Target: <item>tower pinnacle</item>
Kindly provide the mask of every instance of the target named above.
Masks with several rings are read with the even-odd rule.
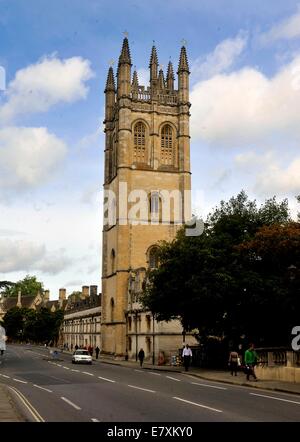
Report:
[[[131,59],[129,45],[128,39],[126,36],[123,41],[123,43],[121,53],[119,59],[119,65],[122,64],[127,63],[131,65]]]
[[[178,69],[178,73],[186,71],[184,72],[190,73],[189,70],[188,60],[185,46],[182,46],[180,54],[179,65]]]
[[[167,84],[167,88],[171,91],[175,90],[174,89],[174,79],[175,79],[174,75],[173,66],[171,61],[169,61],[167,72],[167,78],[166,76]]]
[[[114,75],[113,68],[111,65],[108,71],[108,75],[107,78],[106,87],[104,92],[113,91],[115,92],[115,86]]]

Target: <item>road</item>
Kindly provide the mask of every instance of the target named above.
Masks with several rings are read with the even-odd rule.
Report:
[[[30,403],[36,420],[51,422],[192,422],[289,421],[300,421],[300,396],[267,391],[201,380],[188,374],[153,371],[147,369],[131,368],[98,362],[88,365],[72,365],[70,355],[65,354],[61,355],[62,361],[47,361],[48,350],[38,347],[10,345],[1,360],[0,371],[0,381],[14,388],[23,399]]]

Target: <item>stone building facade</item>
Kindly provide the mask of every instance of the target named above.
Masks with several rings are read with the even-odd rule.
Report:
[[[21,290],[16,297],[10,297],[4,298],[0,300],[0,320],[2,320],[6,312],[12,308],[17,307],[22,308],[22,307],[35,310],[39,310],[42,306],[48,308],[53,312],[59,309],[64,309],[66,305],[66,301],[65,292],[60,294],[58,300],[50,301],[50,290],[46,290],[41,293],[39,292],[35,295],[22,296]]]
[[[158,355],[164,353],[166,358],[175,353],[182,345],[182,329],[179,322],[157,323],[149,312],[143,311],[139,299],[140,292],[147,269],[157,265],[156,253],[158,240],[172,240],[183,223],[190,218],[190,200],[191,178],[190,168],[189,101],[189,66],[185,47],[181,48],[178,70],[178,88],[175,89],[175,78],[172,63],[168,64],[166,79],[163,70],[159,68],[156,48],[153,46],[150,59],[150,85],[146,87],[139,84],[137,72],[131,72],[132,65],[128,41],[125,37],[119,59],[116,87],[113,68],[109,68],[105,92],[105,136],[104,211],[103,244],[101,344],[102,353],[118,358],[135,358],[138,350],[143,346],[147,358],[157,361]],[[187,341],[193,342],[193,337],[187,336]]]
[[[69,349],[73,349],[76,345],[81,348],[91,346],[94,348],[101,346],[101,294],[98,294],[97,290],[97,286],[83,286],[79,300],[75,295],[70,295],[64,312],[64,321],[61,330],[61,345],[67,345]]]

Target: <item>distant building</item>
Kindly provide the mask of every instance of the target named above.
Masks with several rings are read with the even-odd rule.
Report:
[[[66,305],[66,298],[62,296],[59,297],[59,300],[50,301],[50,290],[46,290],[42,293],[38,292],[36,295],[22,296],[21,290],[16,297],[5,297],[0,300],[0,320],[2,320],[6,313],[6,312],[15,307],[32,309],[37,310],[43,307],[47,307],[53,312],[59,309],[64,309]]]
[[[83,286],[80,295],[76,294],[70,295],[65,308],[63,325],[61,331],[60,343],[63,345],[67,345],[69,349],[74,349],[76,345],[79,347],[86,347],[91,346],[94,348],[98,346],[100,349],[101,339],[101,294],[98,294],[98,286]]]

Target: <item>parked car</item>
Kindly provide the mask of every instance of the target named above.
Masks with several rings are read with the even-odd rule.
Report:
[[[77,349],[73,354],[72,358],[72,362],[73,364],[78,363],[86,363],[91,365],[92,363],[92,357],[87,350],[83,349]]]

